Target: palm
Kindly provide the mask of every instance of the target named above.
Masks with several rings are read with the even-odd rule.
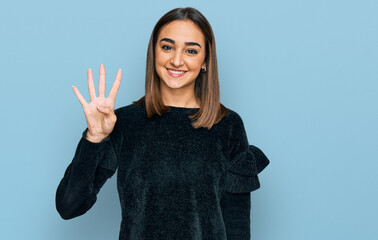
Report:
[[[99,90],[99,95],[97,98],[93,80],[93,74],[91,69],[88,69],[88,88],[90,96],[90,103],[87,103],[77,88],[73,86],[74,91],[81,104],[83,108],[87,123],[88,129],[87,136],[90,136],[94,139],[103,139],[112,132],[115,124],[117,120],[114,110],[115,98],[117,94],[121,81],[122,73],[121,69],[118,70],[115,80],[109,93],[108,97],[105,97],[105,69],[103,64],[100,65]],[[99,111],[98,106],[102,107],[104,109]]]

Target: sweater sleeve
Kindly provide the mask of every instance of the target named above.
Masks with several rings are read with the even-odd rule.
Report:
[[[91,142],[85,138],[88,128],[85,129],[78,144],[73,158],[71,162],[68,166],[58,186],[55,198],[56,208],[61,217],[66,220],[71,219],[84,214],[86,212],[94,205],[97,199],[97,195],[101,188],[105,183],[115,172],[118,166],[118,156],[120,151],[120,147],[122,139],[118,125],[119,121],[118,119],[111,134],[98,143]]]
[[[231,132],[229,142],[229,158],[225,181],[225,193],[221,202],[221,206],[228,240],[249,240],[251,235],[250,226],[250,222],[251,200],[250,193],[260,187],[260,183],[257,175],[269,164],[269,160],[261,150],[253,145],[249,145],[243,122],[239,115],[237,113]]]
[[[226,228],[227,240],[250,240],[251,236],[250,223],[250,219],[251,203],[250,192],[244,193],[233,193],[225,192],[221,202],[221,205],[224,222]]]

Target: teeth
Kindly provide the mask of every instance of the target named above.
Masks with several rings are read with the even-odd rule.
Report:
[[[167,70],[170,71],[172,73],[177,74],[181,74],[186,72],[184,71],[176,71],[169,69]]]

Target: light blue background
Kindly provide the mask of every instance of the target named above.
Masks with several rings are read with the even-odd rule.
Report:
[[[173,8],[191,6],[201,11],[211,23],[216,37],[222,103],[239,113],[243,119],[250,144],[260,147],[272,162],[260,175],[261,188],[252,193],[252,240],[378,239],[378,161],[378,2],[373,0],[321,0],[220,1],[174,1],[8,1],[1,4],[0,10],[1,142],[1,190],[0,239],[72,240],[77,239],[118,239],[121,216],[115,174],[101,189],[96,204],[84,215],[68,221],[61,219],[55,208],[55,191],[71,159],[86,123],[82,108],[71,87],[75,84],[89,102],[86,73],[88,68],[93,68],[97,92],[99,64],[104,63],[107,74],[107,95],[113,82],[118,68],[123,68],[123,78],[116,100],[116,107],[127,105],[143,96],[147,44],[153,27],[162,15]]]

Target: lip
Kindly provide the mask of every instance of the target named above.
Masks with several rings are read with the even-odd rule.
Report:
[[[180,70],[176,69],[166,68],[168,74],[173,77],[178,78],[176,77],[181,77],[188,71]],[[169,71],[169,70],[178,71],[185,71],[181,74],[176,74]]]

